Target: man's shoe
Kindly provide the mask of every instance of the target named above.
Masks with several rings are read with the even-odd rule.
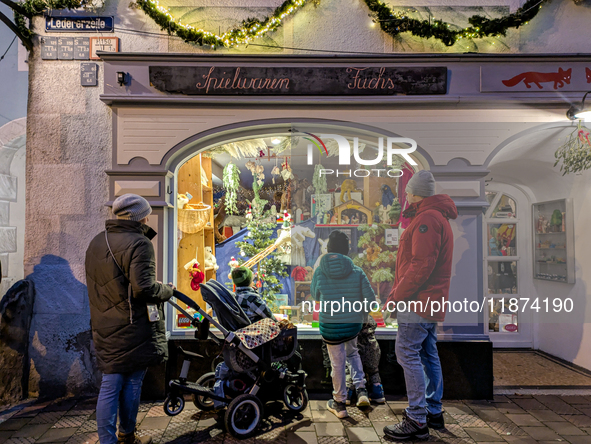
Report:
[[[346,404],[343,402],[338,402],[333,399],[332,399],[328,401],[327,405],[327,409],[341,419],[349,416],[347,411],[346,408]]]
[[[367,390],[364,388],[359,388],[361,389],[357,389],[357,401],[356,406],[359,407],[366,407],[370,406],[370,403]]]
[[[126,435],[119,432],[118,435],[118,444],[152,444],[152,437],[148,436],[139,436],[136,432],[132,433]]]
[[[443,413],[441,413],[434,415],[433,415],[429,413],[427,415],[427,426],[432,429],[439,430],[445,429],[445,423],[443,415]]]
[[[383,430],[385,435],[396,440],[402,440],[425,439],[429,438],[429,430],[426,423],[424,424],[420,424],[404,415],[403,416],[403,421],[397,424],[390,426],[385,426]]]
[[[352,386],[351,388],[348,388],[347,395],[346,405],[348,406],[351,405],[352,401],[355,397],[355,390]]]
[[[369,399],[374,402],[382,404],[386,401],[382,384],[377,384],[379,385],[372,384],[370,388],[369,395]]]

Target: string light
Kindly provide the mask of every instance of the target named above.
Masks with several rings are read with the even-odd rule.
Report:
[[[251,41],[277,29],[282,24],[282,20],[292,14],[310,0],[291,0],[283,4],[276,9],[272,15],[261,22],[255,19],[243,23],[242,27],[229,30],[223,34],[219,35],[203,29],[197,29],[192,26],[183,24],[172,16],[167,8],[161,6],[157,0],[137,0],[137,4],[151,17],[163,28],[171,32],[175,32],[181,38],[187,42],[193,42],[203,45],[210,45],[213,50],[218,46],[233,47],[239,44],[247,44]]]

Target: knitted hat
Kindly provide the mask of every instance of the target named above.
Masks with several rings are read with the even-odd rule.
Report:
[[[115,216],[119,219],[136,221],[140,221],[148,216],[152,213],[152,209],[148,201],[142,197],[134,194],[124,194],[116,199],[113,203],[112,210]]]
[[[429,197],[435,195],[435,181],[433,176],[430,171],[424,170],[420,170],[411,177],[406,186],[406,192],[412,194],[416,196],[425,197]]]
[[[232,270],[231,274],[233,282],[237,287],[242,287],[247,286],[251,284],[253,275],[251,270],[245,267],[237,267]]]
[[[335,230],[330,233],[328,240],[327,249],[327,253],[339,253],[345,255],[349,254],[349,239],[347,235],[343,232],[339,230]]]

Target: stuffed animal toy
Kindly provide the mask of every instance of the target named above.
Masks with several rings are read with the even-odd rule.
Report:
[[[343,199],[343,198],[346,193],[348,197],[347,201],[352,200],[351,193],[352,192],[360,192],[364,191],[362,189],[358,189],[355,180],[351,179],[347,179],[342,182],[341,188],[340,201],[343,203],[347,202]]]
[[[220,232],[220,226],[226,217],[225,200],[225,196],[222,196],[219,202],[219,207],[218,205],[219,210],[217,214],[215,215],[214,220],[214,228],[215,242],[220,243],[226,240],[226,236]]]
[[[315,233],[309,228],[301,226],[296,226],[291,229],[291,265],[296,266],[300,268],[306,266],[306,260],[304,248],[303,244],[306,238],[316,238]]]
[[[200,287],[200,284],[204,282],[205,277],[204,273],[199,269],[199,263],[195,263],[191,269],[189,271],[191,278],[191,284],[190,284],[193,291],[199,291]]]
[[[308,266],[306,266],[305,269],[307,273],[305,281],[311,281],[313,276],[314,271],[312,267]]]
[[[291,274],[291,277],[296,281],[304,281],[306,280],[307,272],[305,268],[301,266],[296,266],[293,270]]]
[[[236,260],[234,256],[232,256],[231,259],[228,264],[230,267],[231,268],[236,268],[240,266],[239,262]]]
[[[177,205],[178,209],[184,209],[187,204],[189,203],[190,199],[186,194],[178,194],[177,197]]]
[[[318,239],[321,248],[320,249],[320,255],[317,259],[314,265],[313,270],[315,271],[318,267],[322,258],[326,253],[327,255],[327,249],[328,239]]]
[[[379,246],[373,247],[369,246],[366,250],[366,254],[367,258],[368,261],[372,262],[377,259],[377,258],[379,254],[382,250]]]
[[[204,260],[206,269],[207,268],[213,268],[216,272],[219,268],[218,264],[217,266],[217,261],[214,255],[213,254],[212,249],[210,246],[206,246],[205,249],[205,260]]]
[[[380,188],[382,192],[382,204],[385,208],[386,207],[393,204],[393,203],[396,198],[390,187],[391,186],[385,185],[387,184],[383,184]]]

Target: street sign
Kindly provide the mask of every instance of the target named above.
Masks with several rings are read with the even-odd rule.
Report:
[[[98,68],[98,64],[94,63],[81,63],[81,86],[97,86],[98,82],[97,76]]]
[[[68,17],[56,17],[46,16],[46,26],[45,28],[46,32],[114,32],[114,19],[112,16],[106,17],[86,17],[82,16]]]
[[[58,60],[58,39],[55,37],[41,37],[41,56],[42,60]]]
[[[90,60],[97,60],[101,58],[96,55],[97,51],[112,52],[118,52],[119,50],[118,46],[119,40],[117,37],[90,37]]]
[[[74,60],[88,60],[90,55],[90,42],[89,37],[75,37],[74,40]]]
[[[74,39],[71,37],[64,37],[62,38],[58,38],[58,60],[74,60]]]

